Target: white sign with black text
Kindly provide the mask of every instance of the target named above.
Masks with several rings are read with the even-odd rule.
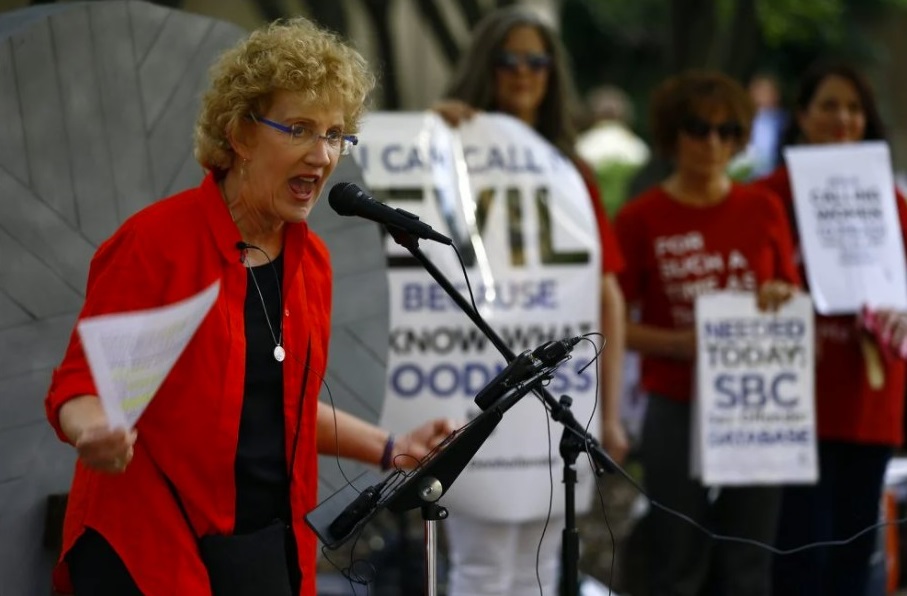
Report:
[[[902,309],[907,309],[907,275],[888,145],[881,141],[832,145],[792,147],[785,150],[794,198],[794,206],[808,282],[818,312],[825,315],[857,313],[863,305]]]
[[[817,479],[816,426],[815,420],[814,317],[812,304],[807,294],[799,293],[775,313],[759,312],[754,293],[721,292],[698,296],[695,307],[697,338],[697,397],[691,453],[701,461],[691,463],[692,470],[699,470],[705,485],[743,485],[789,483],[814,483]]]

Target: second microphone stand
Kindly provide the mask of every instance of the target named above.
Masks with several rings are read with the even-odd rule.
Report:
[[[577,422],[570,409],[572,399],[564,395],[558,402],[541,384],[535,384],[531,389],[542,398],[553,419],[563,425],[564,429],[559,449],[564,462],[565,506],[565,527],[563,531],[562,560],[563,596],[579,596],[578,579],[579,535],[575,518],[576,459],[581,452],[589,453],[596,477],[603,475],[606,471],[612,473],[616,471],[616,466],[595,438],[587,432],[583,426]],[[428,259],[418,246],[418,239],[411,234],[391,226],[386,226],[396,243],[405,248],[421,263],[426,270],[491,342],[509,364],[517,357],[514,353],[436,266]],[[451,487],[443,486],[443,492]]]

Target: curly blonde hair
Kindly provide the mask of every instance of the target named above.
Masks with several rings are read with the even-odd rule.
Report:
[[[274,22],[259,29],[234,47],[224,52],[210,70],[211,85],[202,98],[201,111],[195,126],[194,139],[194,155],[203,168],[223,173],[232,166],[235,154],[228,138],[243,119],[253,114],[266,113],[274,92],[278,90],[300,92],[319,105],[342,106],[346,133],[356,132],[365,109],[365,100],[376,83],[364,58],[334,33],[321,28],[307,19],[299,17]]]

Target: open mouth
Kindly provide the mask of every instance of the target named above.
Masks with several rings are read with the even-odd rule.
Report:
[[[317,177],[309,177],[297,176],[290,179],[288,185],[295,198],[302,200],[310,200],[315,196]]]

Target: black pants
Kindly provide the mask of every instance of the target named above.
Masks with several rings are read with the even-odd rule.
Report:
[[[66,558],[76,596],[143,596],[138,588],[122,560],[102,535],[89,527],[71,549]]]
[[[881,445],[863,445],[839,442],[821,441],[819,445],[820,480],[816,486],[789,486],[784,489],[777,546],[782,549],[792,549],[812,542],[846,539],[879,521],[879,511],[884,474],[892,449]],[[774,566],[774,587],[776,596],[864,596],[869,578],[870,561],[878,534],[873,531],[844,546],[814,548],[795,554],[775,557]]]
[[[651,394],[647,407],[640,455],[647,492],[653,500],[688,516],[714,533],[753,540],[773,545],[782,489],[772,486],[724,487],[715,493],[690,476],[690,438],[691,410],[689,405]],[[768,596],[771,592],[771,553],[755,545],[713,540],[689,522],[653,507],[643,525],[645,535],[646,569],[651,596],[701,596],[705,594],[725,596]]]
[[[75,596],[142,596],[142,592],[138,588],[122,560],[104,537],[89,527],[75,544],[66,557],[74,590]],[[301,584],[301,573],[299,569],[295,540],[290,532],[287,548],[288,565],[294,594],[298,595]]]

